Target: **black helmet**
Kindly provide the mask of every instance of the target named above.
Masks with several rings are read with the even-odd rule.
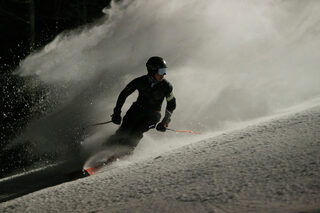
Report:
[[[150,58],[149,58],[146,64],[147,70],[148,70],[148,74],[154,75],[159,69],[163,69],[168,67],[167,66],[166,63],[164,59],[158,56],[154,56]]]

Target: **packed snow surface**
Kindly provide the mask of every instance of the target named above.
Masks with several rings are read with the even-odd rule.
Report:
[[[0,204],[0,212],[146,212],[320,212],[320,105],[298,112],[287,114],[258,123],[251,124],[247,127],[225,132],[213,137],[193,143],[145,160],[131,163],[117,162],[94,176],[48,188]]]

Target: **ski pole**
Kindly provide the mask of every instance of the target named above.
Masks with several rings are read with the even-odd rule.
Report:
[[[177,130],[169,128],[165,128],[168,130],[176,132],[187,133],[196,134],[200,134],[200,132],[197,132],[189,130]]]
[[[103,122],[91,124],[86,126],[87,127],[83,127],[83,129],[87,129],[86,128],[95,126],[107,124],[113,122],[111,121],[106,121],[108,122]]]
[[[95,126],[107,124],[112,122],[112,120],[109,120],[111,121],[97,123],[89,125],[91,126]]]
[[[199,134],[201,133],[199,132],[197,132],[189,130],[177,130],[169,128],[165,128],[168,130],[176,132],[184,133]],[[154,128],[157,126],[153,124],[154,125],[150,125],[149,128],[150,129]]]

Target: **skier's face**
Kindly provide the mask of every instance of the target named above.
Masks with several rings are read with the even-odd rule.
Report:
[[[161,75],[157,73],[156,73],[154,77],[155,77],[155,79],[159,82],[163,80],[164,76],[165,75]]]

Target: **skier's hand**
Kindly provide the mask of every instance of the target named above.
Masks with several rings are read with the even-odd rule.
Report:
[[[111,116],[112,118],[112,122],[115,124],[120,125],[121,123],[121,119],[122,121],[121,115],[119,113],[115,113]]]
[[[167,127],[168,127],[168,124],[167,123],[163,123],[161,122],[157,124],[156,128],[158,131],[165,132]]]

